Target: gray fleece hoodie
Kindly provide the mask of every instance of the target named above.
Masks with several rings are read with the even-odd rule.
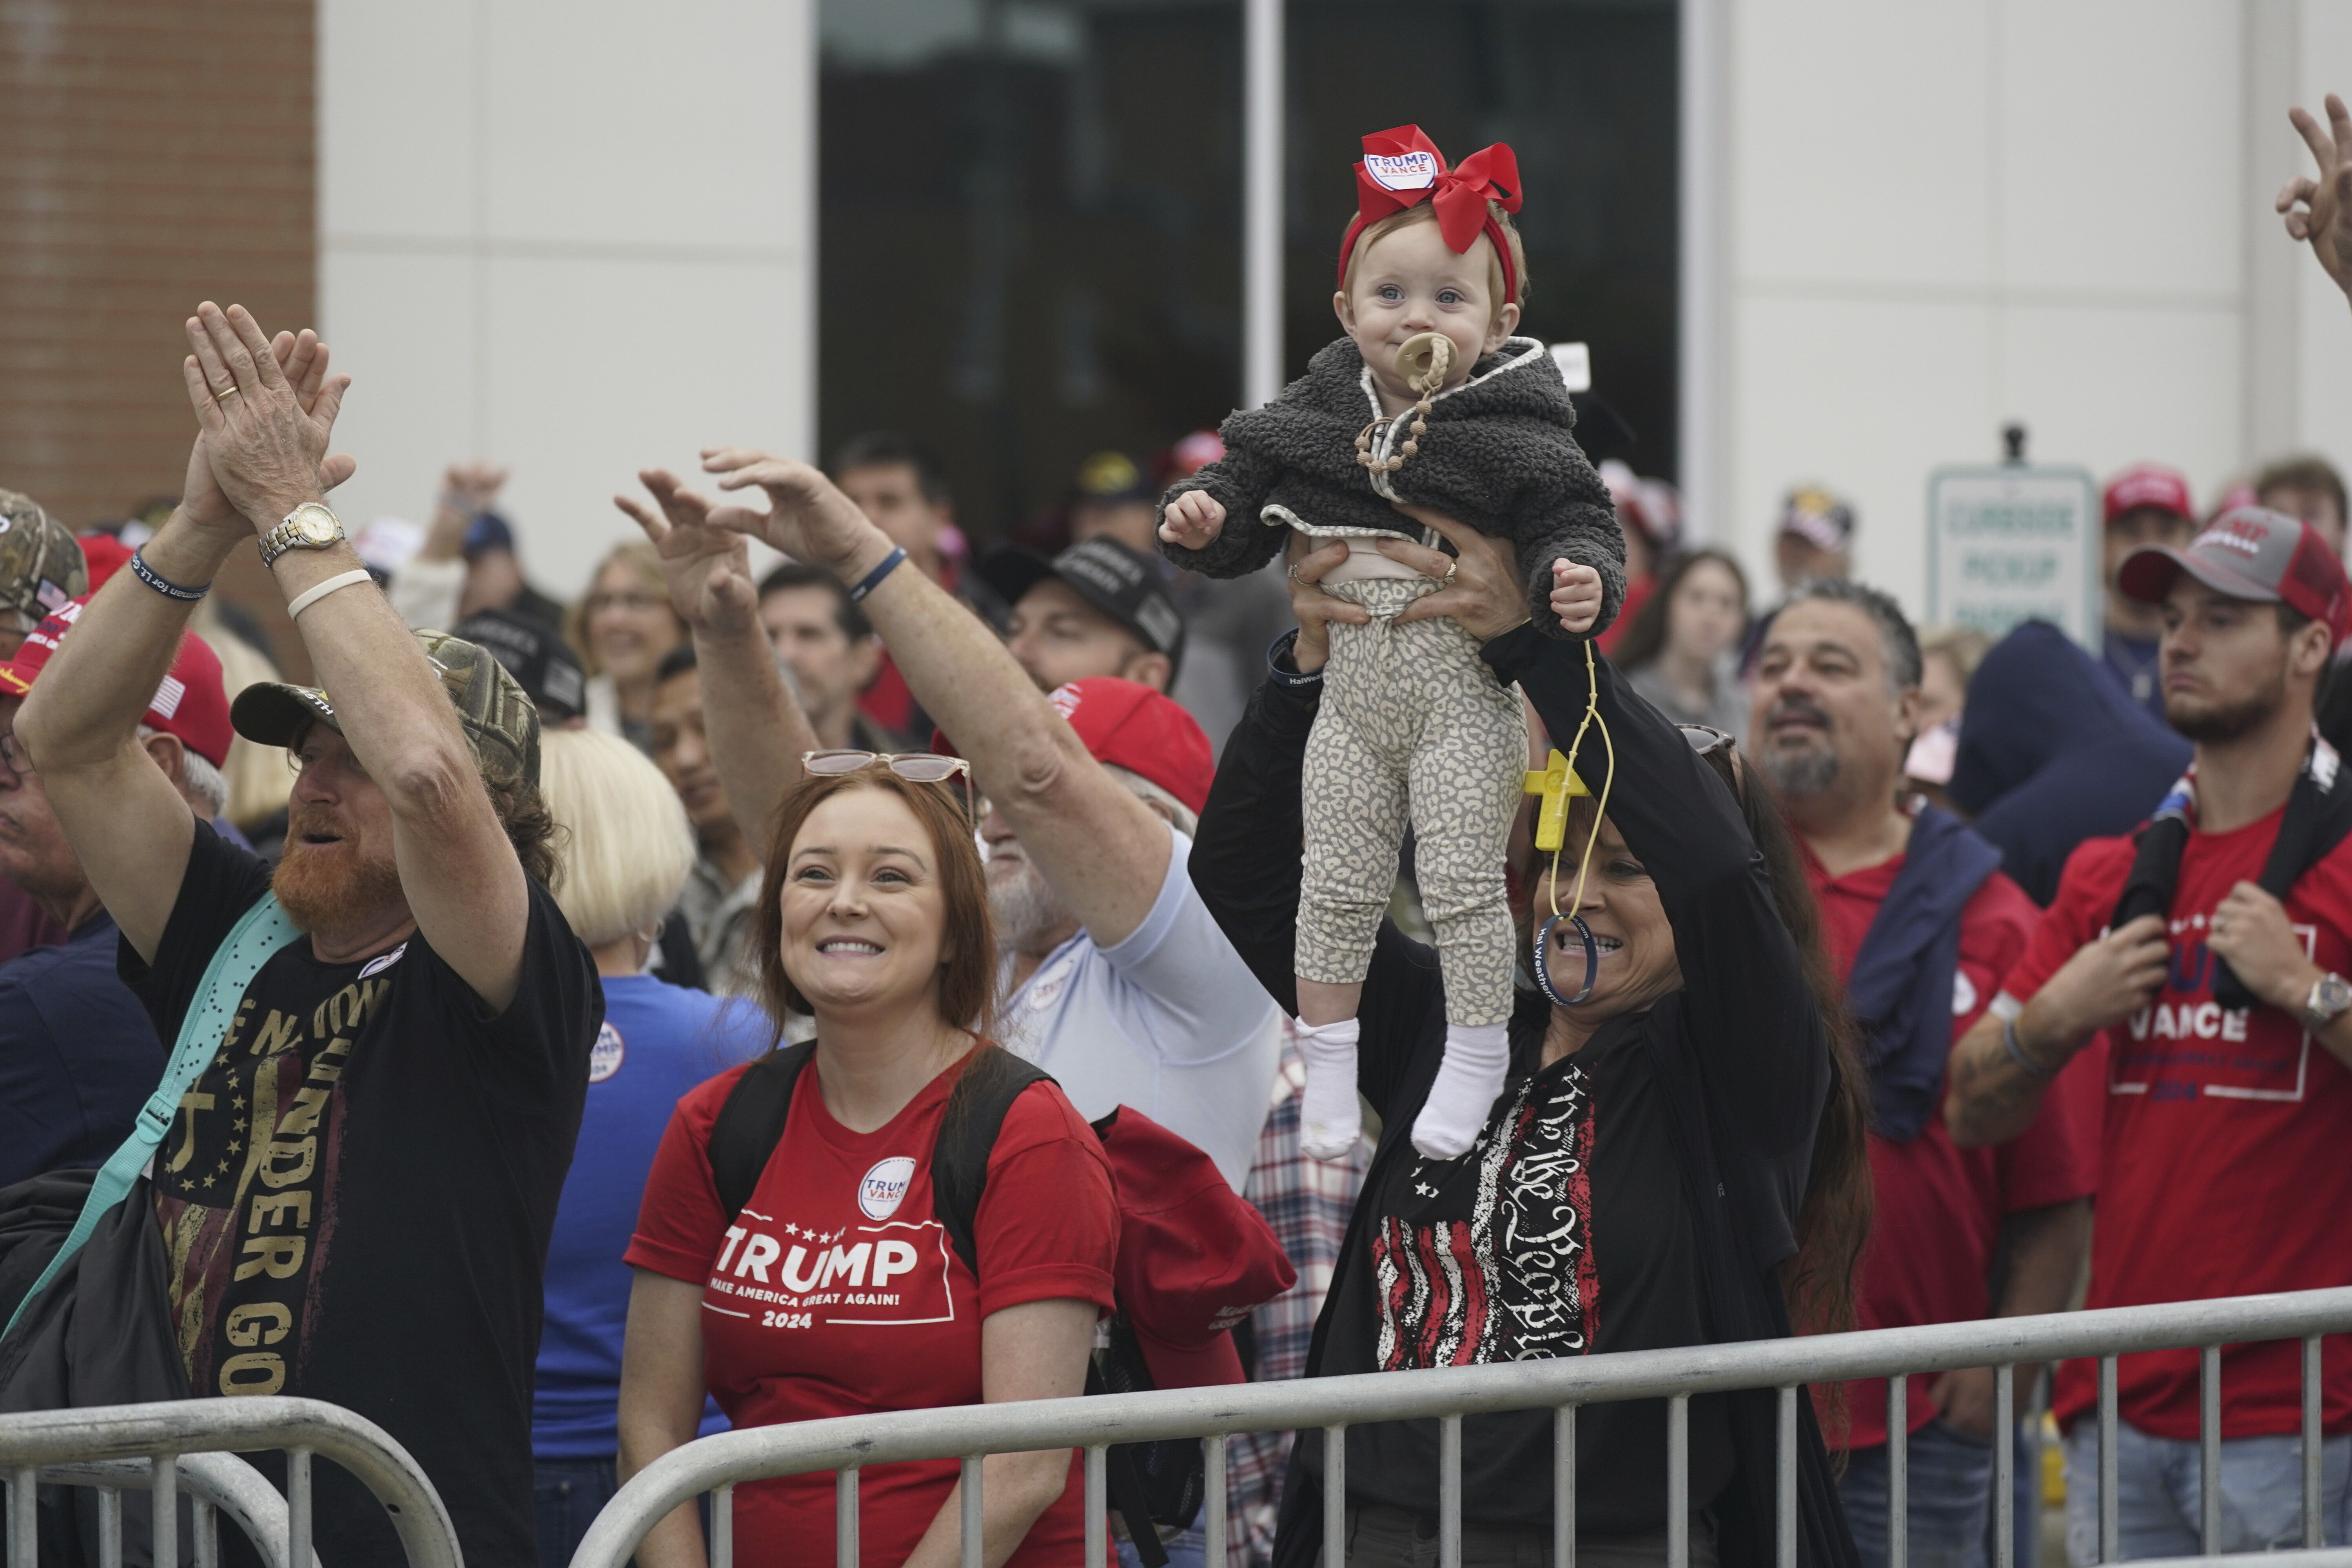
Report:
[[[1396,473],[1375,475],[1357,462],[1355,437],[1381,412],[1369,371],[1353,342],[1343,336],[1315,354],[1306,374],[1264,407],[1233,413],[1219,428],[1228,455],[1169,489],[1160,505],[1189,489],[1207,489],[1228,515],[1221,536],[1198,552],[1162,542],[1164,555],[1181,567],[1219,579],[1245,575],[1275,559],[1288,540],[1293,517],[1312,528],[1361,528],[1421,538],[1421,525],[1394,508],[1394,500],[1431,508],[1513,544],[1536,626],[1553,637],[1566,637],[1549,607],[1552,561],[1563,557],[1600,572],[1604,603],[1592,632],[1605,629],[1618,615],[1624,595],[1623,540],[1608,490],[1573,438],[1574,409],[1555,362],[1536,339],[1509,337],[1499,353],[1480,358],[1467,382],[1435,397],[1417,451]],[[1391,424],[1375,452],[1400,450],[1412,419],[1410,411]]]

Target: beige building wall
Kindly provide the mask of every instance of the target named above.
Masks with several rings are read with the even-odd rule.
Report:
[[[551,593],[573,597],[607,546],[636,531],[610,503],[645,465],[689,470],[702,444],[745,443],[806,455],[814,428],[814,0],[677,0],[657,7],[605,0],[319,0],[319,276],[322,324],[340,363],[355,375],[341,437],[362,468],[337,501],[354,525],[383,514],[425,521],[448,460],[479,457],[511,467],[504,509],[522,533],[527,569]]]
[[[1770,580],[1770,527],[1779,497],[1793,481],[1819,479],[1855,499],[1861,517],[1858,572],[1917,607],[1923,591],[1926,480],[1937,465],[1996,460],[2001,424],[2022,421],[2038,461],[2081,464],[2101,476],[2142,458],[2185,470],[2202,505],[2267,455],[2305,447],[2352,463],[2352,310],[2281,232],[2269,206],[2277,186],[2310,163],[2284,116],[2290,100],[2315,106],[2328,86],[2352,92],[2352,0],[1729,0],[1721,313],[1724,434],[1715,458],[1721,514],[1702,521]]]

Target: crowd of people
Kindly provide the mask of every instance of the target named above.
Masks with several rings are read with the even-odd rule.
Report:
[[[1461,1365],[2344,1285],[2352,1100],[2352,689],[2344,480],[2315,457],[2273,462],[2200,510],[2179,473],[2143,463],[2105,486],[2105,624],[2095,653],[2049,626],[1921,628],[1854,572],[1856,509],[1818,484],[1784,500],[1769,609],[1733,554],[1687,544],[1673,487],[1575,451],[1550,361],[1511,335],[1526,279],[1507,148],[1453,168],[1410,126],[1370,139],[1335,301],[1346,333],[1265,416],[1082,469],[1059,536],[975,552],[923,447],[887,432],[845,442],[827,468],[729,447],[615,500],[637,527],[569,608],[532,584],[492,465],[451,466],[427,527],[347,539],[327,500],[352,466],[330,447],[346,382],[320,342],[206,302],[185,324],[195,437],[180,500],[137,526],[76,535],[28,498],[0,491],[1,1409],[284,1392],[334,1401],[383,1426],[433,1479],[471,1561],[560,1565],[629,1475],[721,1427],[1097,1391]],[[1906,1444],[1910,1561],[1988,1561],[1997,1378],[1987,1367],[1909,1380],[1817,1388],[1798,1411],[1798,1561],[1887,1562],[1893,1444]],[[1688,1517],[1669,1519],[1663,1400],[1592,1406],[1575,1427],[1579,1556],[1595,1563],[1760,1563],[1776,1535],[1778,1402],[1760,1390],[1690,1403]],[[2302,1362],[2291,1342],[2222,1348],[2219,1511],[2231,1550],[2300,1543]],[[2123,1357],[2116,1506],[2126,1556],[2191,1555],[2200,1544],[2199,1353]],[[1459,1433],[1465,1563],[1538,1562],[1550,1549],[1555,1426],[1545,1412],[1469,1417]],[[1384,1568],[1434,1560],[1440,1428],[1394,1420],[1348,1429],[1343,1560]],[[1227,1541],[1245,1562],[1307,1568],[1326,1548],[1321,1435],[1230,1439]],[[979,1510],[990,1568],[1073,1561],[1085,1533],[1073,1454],[990,1456]],[[959,1555],[961,1472],[946,1460],[867,1468],[859,1518],[873,1559],[934,1568]],[[1208,1530],[1181,1456],[1118,1449],[1118,1553],[1126,1564],[1199,1563]],[[2016,1369],[2021,1439],[2056,1417],[2073,1561],[2096,1560],[2100,1475],[2089,1367]],[[2328,128],[2296,111],[2321,170],[2281,195],[2288,227],[2352,298],[2352,115],[2332,98]],[[835,1486],[817,1475],[736,1488],[735,1552],[756,1563],[829,1559]],[[284,595],[315,684],[284,681],[213,581],[250,540]],[[1494,516],[1449,437],[1522,420],[1550,498]],[[2325,1538],[2352,1533],[2352,1354],[2333,1336],[2321,1352]],[[351,1476],[320,1462],[315,1528],[327,1562],[396,1562],[394,1531]],[[1462,826],[1483,783],[1458,702],[1499,714],[1512,810]],[[1457,382],[1389,384],[1382,353],[1433,333],[1460,351]],[[688,1505],[656,1526],[639,1562],[701,1563],[707,1519]],[[1317,436],[1360,385],[1377,417],[1324,468]],[[1417,472],[1465,475],[1454,510],[1404,499]],[[43,1504],[44,1550],[79,1553],[76,1510]]]

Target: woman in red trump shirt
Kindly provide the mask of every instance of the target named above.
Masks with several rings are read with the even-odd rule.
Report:
[[[763,1002],[778,1018],[789,1003],[816,1017],[815,1056],[797,1083],[781,1140],[740,1215],[728,1220],[707,1157],[713,1121],[743,1068],[714,1079],[680,1100],[652,1171],[627,1261],[635,1268],[619,1408],[622,1477],[693,1437],[706,1387],[737,1427],[879,1411],[1078,1394],[1098,1315],[1110,1310],[1118,1220],[1110,1175],[1096,1135],[1050,1081],[1022,1090],[994,1142],[973,1227],[977,1277],[950,1244],[931,1204],[930,1150],[957,1081],[992,1047],[981,1037],[993,1004],[995,955],[983,874],[968,825],[940,786],[904,778],[878,761],[845,774],[805,778],[782,802],[768,860],[757,927]],[[1025,1568],[1083,1559],[1083,1490],[1071,1450],[991,1456],[983,1462],[984,1563]],[[959,1555],[960,1484],[954,1459],[870,1466],[860,1474],[863,1560],[876,1565],[950,1568]],[[834,1562],[834,1479],[822,1472],[735,1488],[737,1561],[756,1568]],[[698,1519],[690,1506],[661,1521],[636,1553],[646,1568],[698,1568],[706,1560]]]

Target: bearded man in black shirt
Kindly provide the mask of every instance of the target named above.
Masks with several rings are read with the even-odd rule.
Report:
[[[281,1393],[331,1400],[378,1422],[418,1460],[446,1502],[469,1563],[531,1563],[530,1407],[546,1247],[576,1132],[604,1003],[592,962],[546,890],[551,826],[537,795],[537,718],[510,675],[474,644],[404,627],[348,547],[322,494],[352,468],[325,448],[346,379],[326,377],[326,352],[311,333],[269,340],[242,308],[205,304],[190,321],[186,379],[200,426],[180,509],[88,608],[18,714],[14,741],[43,779],[68,840],[123,935],[120,966],[168,1041],[202,998],[207,964],[244,915],[271,892],[299,932],[264,963],[131,1200],[152,1205],[179,1355],[192,1396]],[[163,679],[190,612],[233,552],[257,532],[321,684],[247,688],[231,710],[241,734],[289,749],[298,765],[286,851],[277,869],[206,831],[137,744],[135,724]],[[404,1562],[391,1524],[355,1480],[322,1462],[315,1492],[318,1550],[336,1564]]]

